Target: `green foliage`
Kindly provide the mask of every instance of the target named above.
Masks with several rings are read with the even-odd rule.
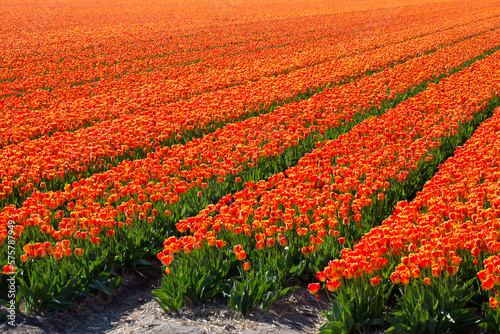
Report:
[[[246,272],[242,270],[239,277],[232,278],[232,284],[230,292],[225,294],[230,298],[230,305],[232,309],[240,312],[244,317],[256,306],[266,310],[273,302],[290,292],[295,290],[299,287],[284,287],[287,283],[301,274],[305,267],[305,261],[301,261],[298,265],[294,265],[290,253],[286,253],[283,257],[273,256],[266,258],[261,251],[253,251],[254,258],[259,258],[258,264],[255,269]]]
[[[382,318],[386,303],[390,297],[393,286],[392,284],[382,282],[376,286],[371,285],[368,278],[364,278],[353,280],[349,280],[344,284],[339,287],[332,302],[332,308],[324,314],[328,320],[320,329],[321,334],[337,334],[351,333],[366,327],[383,325],[384,322]]]
[[[394,311],[385,318],[392,325],[387,331],[387,333],[396,333],[402,331],[410,333],[443,333],[448,331],[454,333],[462,333],[477,329],[481,318],[474,313],[478,310],[474,308],[466,308],[466,305],[475,293],[471,286],[474,280],[474,278],[464,283],[457,281],[456,276],[434,280],[428,288],[420,282],[413,281],[409,284],[401,287],[400,290],[402,295],[398,299],[401,309]]]
[[[480,325],[479,326],[484,329],[485,329],[490,333],[500,333],[500,309],[494,310],[491,308],[489,303],[485,303],[484,305],[484,309],[486,314],[484,318],[482,320]]]
[[[161,288],[152,292],[156,297],[153,299],[166,311],[172,311],[177,312],[182,305],[185,299],[201,301],[206,301],[213,298],[218,295],[220,296],[228,284],[227,278],[234,260],[228,254],[221,249],[207,248],[202,251],[189,254],[182,254],[179,259],[173,262],[171,267],[170,274],[164,274]]]

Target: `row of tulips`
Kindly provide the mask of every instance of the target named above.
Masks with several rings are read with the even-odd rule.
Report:
[[[415,18],[412,11],[411,20],[404,14],[390,20],[390,25],[381,20],[375,25],[369,27],[356,16],[355,21],[347,19],[342,25],[336,24],[341,29],[332,31],[333,36],[325,36],[325,27],[318,29],[318,36],[304,33],[312,39],[291,44],[292,39],[284,46],[270,44],[264,49],[245,49],[246,44],[232,45],[239,53],[232,57],[226,47],[206,50],[206,54],[197,59],[191,59],[193,53],[185,53],[186,60],[174,67],[170,56],[143,59],[112,65],[78,69],[70,71],[64,67],[56,74],[38,75],[11,82],[7,81],[0,83],[1,108],[6,110],[0,123],[1,135],[0,146],[10,145],[63,130],[72,131],[108,119],[112,119],[154,106],[158,106],[207,92],[255,81],[267,76],[283,74],[293,70],[314,65],[384,44],[384,40],[405,37],[400,31],[418,31],[421,35],[427,25],[427,33],[484,20],[484,16],[493,17],[495,13],[483,11],[458,21],[456,13],[446,20],[438,15],[425,15]],[[23,69],[31,71],[31,62],[24,61]],[[263,59],[274,60],[263,65]],[[45,61],[53,61],[53,56]],[[278,34],[284,32],[271,30]],[[307,29],[314,29],[315,24]]]
[[[452,153],[492,111],[499,102],[500,82],[500,51],[436,84],[430,85],[428,89],[376,118],[370,118],[335,140],[326,142],[299,161],[298,165],[259,183],[248,182],[245,189],[233,195],[224,196],[216,205],[208,206],[196,216],[181,221],[176,225],[178,232],[189,232],[180,238],[172,236],[165,240],[164,249],[158,256],[166,268],[162,288],[155,292],[158,302],[166,309],[177,309],[185,298],[196,299],[205,298],[217,292],[229,296],[231,305],[244,314],[253,304],[266,306],[265,301],[280,297],[285,282],[305,268],[313,272],[324,265],[330,257],[348,253],[342,248],[354,245],[356,240],[384,217],[392,208],[395,201],[411,197],[432,174],[434,169]],[[385,308],[384,300],[391,292],[381,283],[382,278],[373,273],[387,265],[388,259],[376,255],[362,262],[334,261],[316,276],[332,292],[338,290],[342,281],[358,277],[365,269],[371,276],[355,284],[360,289],[341,290],[325,331],[350,331],[368,324],[382,324],[377,317],[367,318],[366,313],[372,312],[381,315]],[[463,284],[448,291],[442,285],[434,288],[445,298],[443,305],[454,312],[449,316],[465,323],[473,314],[473,310],[463,308],[465,303],[457,297],[467,292],[471,284]],[[399,235],[390,254],[398,256],[404,251],[400,241],[411,236],[407,230],[391,229],[391,233]],[[367,252],[377,252],[380,240],[389,240],[387,229],[375,235],[372,243],[364,243]],[[274,285],[268,291],[256,293],[255,287],[269,278],[269,272]],[[454,275],[460,260],[454,254],[445,268],[450,275]],[[412,290],[411,306],[422,302]],[[207,283],[199,278],[209,274],[213,279]],[[253,275],[244,273],[247,269],[251,272],[253,266],[259,269]],[[320,286],[317,282],[310,287],[315,294]],[[393,321],[397,324],[402,316],[395,312]],[[183,279],[190,274],[197,278],[192,281]],[[219,260],[214,262],[212,252],[218,253]],[[232,275],[236,275],[231,284],[226,281]],[[388,249],[388,245],[380,245],[380,249]],[[444,325],[440,325],[438,333],[443,331]],[[410,259],[406,258],[404,264],[409,265]]]
[[[31,78],[26,78],[21,82],[4,82],[0,84],[1,107],[6,109],[0,122],[0,147],[15,144],[59,131],[72,131],[104,120],[117,118],[142,110],[186,99],[200,94],[227,88],[259,80],[265,77],[274,76],[347,56],[385,44],[389,41],[393,44],[395,32],[402,37],[401,30],[414,31],[407,17],[402,17],[399,22],[393,22],[389,30],[381,23],[367,31],[359,24],[348,24],[342,33],[330,37],[279,47],[275,46],[258,51],[252,50],[246,52],[241,46],[241,53],[233,57],[209,54],[221,49],[208,50],[204,60],[182,66],[171,66],[169,57],[155,58],[156,61],[143,60],[147,68],[143,68],[134,62],[128,62],[126,66],[134,66],[134,72],[125,76],[125,71],[107,74],[102,72],[115,70],[115,67],[93,68],[80,70],[93,77],[85,80],[78,71],[63,71],[56,75],[35,76]],[[453,22],[427,22],[427,28],[430,32],[469,22]],[[20,88],[29,94],[19,94]],[[473,22],[478,21],[477,17],[473,16]],[[272,59],[271,63],[262,59]],[[419,32],[425,31],[421,26]],[[79,84],[75,88],[75,81]],[[51,86],[46,88],[43,84]]]
[[[381,109],[383,105],[405,94],[416,90],[427,81],[447,73],[450,69],[462,66],[473,57],[477,57],[492,47],[498,47],[500,31],[496,30],[442,49],[434,53],[413,59],[407,62],[340,87],[336,87],[315,95],[310,99],[280,107],[271,113],[226,126],[200,139],[194,140],[184,145],[176,145],[170,148],[159,149],[156,154],[150,154],[148,159],[122,163],[116,168],[65,187],[65,192],[55,192],[37,193],[26,201],[24,207],[25,211],[16,211],[11,205],[3,211],[3,218],[16,216],[16,220],[22,221],[30,216],[30,209],[36,217],[38,209],[32,207],[39,205],[55,210],[62,204],[74,200],[75,193],[80,193],[82,199],[88,195],[91,199],[100,200],[104,197],[112,198],[116,206],[124,200],[113,196],[112,188],[121,193],[134,193],[134,188],[140,187],[146,189],[136,191],[150,195],[155,193],[160,186],[162,199],[175,203],[173,199],[177,193],[183,193],[200,185],[200,179],[204,182],[238,174],[243,170],[250,169],[253,174],[252,180],[259,180],[271,172],[253,168],[259,160],[264,166],[266,157],[280,156],[287,148],[297,146],[300,141],[302,153],[285,155],[289,166],[294,156],[299,156],[312,147],[312,142],[307,144],[301,142],[306,138],[314,142],[313,134],[331,136],[335,128],[342,128],[341,122],[348,123],[363,117],[363,113],[375,112],[372,108]],[[161,181],[144,185],[143,177]],[[54,201],[53,205],[47,205],[47,201]],[[217,195],[211,195],[212,199],[217,199]],[[279,166],[275,172],[280,171]]]
[[[143,256],[151,253],[151,247],[163,232],[175,229],[166,222],[174,222],[200,209],[229,191],[234,191],[243,180],[258,180],[286,168],[314,146],[316,136],[335,137],[363,118],[365,113],[376,113],[406,93],[422,89],[422,83],[447,73],[448,66],[457,67],[472,57],[479,55],[500,39],[497,30],[410,61],[357,81],[316,95],[309,100],[284,106],[269,114],[220,129],[214,134],[186,144],[162,149],[145,160],[123,163],[119,167],[66,187],[65,192],[34,193],[19,210],[9,206],[2,213],[2,220],[6,225],[11,218],[18,224],[13,229],[19,245],[33,244],[24,258],[28,262],[23,268],[25,292],[35,282],[54,282],[55,278],[45,279],[43,262],[48,261],[56,262],[53,251],[59,249],[53,244],[63,240],[73,240],[72,247],[85,250],[83,260],[98,263],[94,272],[85,272],[85,278],[102,274],[96,268],[126,265],[138,266]],[[54,305],[53,300],[68,298],[46,290],[36,296],[47,305]],[[76,287],[73,282],[65,282],[66,276],[62,276],[57,285],[76,289],[84,289],[82,279]],[[80,260],[66,264],[67,270],[75,272],[83,271]],[[176,227],[183,232],[187,231],[186,222],[180,222]],[[95,255],[105,251],[108,256]],[[48,259],[41,259],[48,254],[53,255]],[[368,106],[365,101],[373,101]],[[7,229],[2,236],[7,237]]]
[[[0,82],[25,78],[26,55],[33,59],[30,70],[33,76],[40,76],[68,71],[72,72],[84,69],[110,68],[108,72],[103,72],[102,78],[118,75],[128,70],[157,68],[163,65],[165,60],[156,58],[168,57],[171,66],[228,56],[235,56],[245,52],[257,51],[269,48],[291,45],[342,34],[354,27],[361,30],[369,30],[375,27],[388,27],[393,23],[397,23],[401,16],[405,17],[409,14],[384,8],[369,12],[340,12],[324,15],[319,21],[316,16],[298,16],[283,19],[273,15],[273,19],[247,20],[241,17],[233,21],[219,20],[214,18],[203,25],[193,26],[192,22],[171,25],[169,21],[152,22],[148,19],[140,25],[129,21],[123,26],[110,25],[107,21],[127,14],[122,8],[103,21],[85,24],[90,29],[102,29],[100,33],[93,32],[92,36],[88,36],[88,32],[75,30],[73,35],[68,36],[65,30],[55,31],[49,36],[30,36],[34,42],[41,37],[50,43],[23,44],[23,48],[15,48],[5,56],[5,63],[11,71],[2,68],[0,75]],[[420,5],[413,9],[411,15],[419,16],[424,20],[435,19],[444,15],[451,15],[458,17],[456,8],[450,5],[430,7],[426,5]],[[19,19],[6,16],[6,21],[11,21],[13,25],[20,25]],[[472,7],[471,12],[487,10],[489,6]],[[59,20],[73,20],[60,12]],[[4,39],[8,40],[10,31],[2,30]],[[19,9],[19,11],[32,11],[33,7]],[[93,20],[91,15],[85,17],[85,11],[82,19]],[[373,14],[383,22],[373,21]],[[185,18],[198,14],[191,11]],[[135,61],[144,61],[144,63],[129,64]],[[79,58],[70,58],[72,52]],[[84,76],[83,80],[93,80]]]
[[[213,57],[236,55],[243,51],[259,50],[274,46],[292,44],[343,33],[351,25],[358,26],[360,30],[368,30],[375,26],[389,27],[401,17],[412,16],[411,20],[449,19],[448,14],[460,21],[464,19],[463,11],[450,4],[443,3],[414,5],[410,12],[381,7],[368,11],[353,12],[352,7],[345,10],[344,6],[336,4],[336,11],[327,14],[299,15],[284,18],[274,9],[264,5],[269,11],[269,17],[249,20],[242,14],[232,20],[221,20],[215,15],[194,26],[192,19],[203,13],[205,4],[184,13],[178,11],[179,16],[168,20],[157,20],[165,15],[164,10],[173,4],[152,4],[142,7],[143,1],[135,3],[137,13],[146,11],[153,16],[139,18],[130,16],[126,6],[112,8],[112,14],[102,5],[100,21],[95,19],[92,6],[82,7],[64,0],[54,13],[58,22],[62,20],[65,29],[53,29],[47,20],[38,20],[40,24],[48,23],[44,31],[35,31],[23,40],[12,38],[19,35],[26,17],[45,14],[43,8],[23,3],[2,5],[22,14],[17,16],[9,12],[5,13],[1,34],[2,44],[11,48],[3,57],[5,67],[0,68],[0,81],[26,78],[26,58],[33,58],[29,72],[34,76],[100,67],[121,66],[138,59],[152,59],[168,55],[173,65],[207,59],[204,52],[208,50],[214,50]],[[490,1],[480,4],[464,3],[469,15],[494,9]],[[76,12],[87,29],[83,30],[67,25],[74,22]],[[116,75],[124,71],[120,70],[111,74]],[[186,53],[192,54],[186,60]],[[193,3],[185,3],[192,8]]]
[[[489,303],[482,326],[494,333],[500,328],[500,317],[498,291],[500,272],[499,260],[500,244],[499,223],[500,211],[500,162],[498,158],[500,151],[500,108],[497,108],[492,117],[481,125],[463,147],[457,148],[454,155],[441,165],[439,170],[410,203],[406,201],[397,203],[393,215],[364,235],[352,249],[343,249],[341,260],[333,260],[317,276],[323,282],[340,285],[339,309],[350,314],[355,313],[344,297],[348,294],[360,296],[359,292],[365,290],[367,284],[386,286],[380,290],[390,290],[393,284],[400,287],[399,303],[402,309],[393,312],[393,316],[387,319],[394,324],[388,332],[402,330],[413,332],[422,331],[439,332],[477,327],[479,320],[473,314],[475,310],[463,308],[470,299],[475,299],[476,303],[487,300],[479,287],[489,292]],[[373,295],[367,294],[356,301],[356,307],[362,308]],[[389,294],[378,295],[380,305],[388,303]],[[380,317],[380,314],[364,314],[366,322],[369,318]],[[439,301],[451,296],[448,304]],[[473,284],[474,278],[476,274],[479,279]],[[422,303],[420,309],[414,302]],[[415,295],[426,296],[422,300]]]
[[[186,54],[187,60],[177,66],[172,66],[170,57],[140,60],[138,64],[132,61],[122,64],[133,68],[133,72],[126,76],[126,70],[119,67],[88,68],[69,72],[65,70],[56,75],[37,76],[25,79],[21,82],[3,82],[2,107],[7,110],[0,126],[4,140],[3,146],[49,134],[56,131],[73,130],[102,120],[116,118],[123,114],[129,114],[138,109],[156,106],[212,91],[257,80],[263,77],[281,74],[300,68],[315,65],[359,50],[356,46],[344,47],[359,38],[368,39],[368,36],[360,36],[360,25],[351,25],[344,33],[314,41],[307,41],[281,47],[273,45],[263,50],[247,50],[242,46],[232,46],[241,52],[232,57],[225,53],[223,58],[221,53],[229,50],[213,49],[207,50],[204,57],[195,61],[190,59],[191,53]],[[393,31],[401,30],[408,23],[403,20]],[[262,59],[273,59],[273,62],[262,66]],[[85,80],[79,72],[88,73],[91,77]],[[20,90],[29,94],[20,94]],[[47,121],[40,123],[40,118]],[[51,86],[43,88],[43,84]]]
[[[35,189],[42,191],[62,189],[65,184],[76,181],[81,176],[87,176],[99,170],[107,169],[128,157],[146,157],[148,153],[165,143],[185,140],[211,131],[215,128],[231,122],[235,122],[271,107],[278,102],[295,98],[329,84],[338,84],[357,76],[361,76],[368,71],[375,71],[447,44],[453,43],[482,31],[483,27],[479,24],[475,26],[466,26],[366,52],[361,54],[316,66],[296,71],[284,76],[267,78],[241,86],[202,95],[192,99],[168,105],[165,109],[161,108],[153,109],[111,121],[106,121],[72,133],[65,132],[57,133],[49,138],[43,138],[3,148],[0,153],[3,159],[0,163],[0,172],[2,179],[0,186],[0,198],[6,203],[19,203]]]

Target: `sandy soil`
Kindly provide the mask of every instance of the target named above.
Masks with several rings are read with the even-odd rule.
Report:
[[[38,334],[45,333],[67,333],[77,334],[108,333],[112,334],[125,333],[146,334],[173,333],[236,333],[253,334],[276,333],[292,334],[305,333],[316,333],[319,326],[325,321],[314,297],[310,295],[305,286],[283,298],[266,310],[255,310],[245,318],[230,309],[227,302],[222,300],[196,305],[187,305],[181,309],[179,313],[165,313],[153,299],[152,290],[160,286],[161,277],[145,277],[135,274],[126,278],[123,286],[116,289],[115,294],[111,296],[103,294],[87,298],[77,302],[69,309],[63,312],[45,311],[30,315],[17,314],[17,326],[13,328],[4,323],[0,325],[0,333]],[[321,304],[324,309],[328,308],[324,297]]]

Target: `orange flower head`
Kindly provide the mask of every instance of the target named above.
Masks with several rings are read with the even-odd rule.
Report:
[[[285,237],[283,237],[279,239],[279,242],[282,247],[286,247],[287,246],[289,242],[288,241]]]
[[[11,275],[16,273],[17,269],[18,268],[14,265],[7,265],[3,267],[3,270],[4,271],[0,272],[6,275]]]
[[[311,283],[310,285],[309,283],[308,289],[310,293],[314,295],[318,293],[320,287],[320,283]]]
[[[71,240],[64,239],[66,240],[62,240],[61,243],[61,247],[64,248],[69,248],[71,245]]]
[[[32,245],[30,244],[26,244],[23,248],[24,252],[27,254],[29,254],[32,249]]]
[[[37,255],[41,258],[43,258],[47,256],[47,252],[45,248],[39,248],[37,251]]]
[[[51,246],[47,248],[47,251],[48,255],[52,256],[56,250],[53,246]]]
[[[472,256],[474,257],[478,257],[480,252],[479,248],[478,247],[474,247],[471,251]]]
[[[494,286],[494,280],[491,278],[493,277],[489,277],[483,282],[481,287],[485,290],[491,290]]]
[[[416,269],[411,270],[411,276],[414,278],[420,278],[421,276],[421,270],[418,268],[414,268]]]
[[[381,281],[382,280],[380,276],[376,276],[370,279],[370,284],[375,287],[379,285]]]
[[[75,251],[75,255],[79,257],[83,255],[84,254],[84,250],[81,248],[76,248]]]
[[[441,271],[440,267],[432,267],[432,276],[436,278],[442,277],[441,276]]]
[[[243,250],[237,253],[236,254],[237,259],[241,261],[244,261],[242,260],[246,259],[246,252]]]
[[[97,244],[100,243],[101,239],[98,237],[94,237],[96,236],[92,237],[91,236],[90,240],[93,244]]]
[[[448,268],[447,266],[447,271],[450,276],[452,276],[456,275],[458,271],[458,267],[456,266],[449,266]]]
[[[251,265],[250,262],[247,262],[243,263],[243,268],[245,271],[249,271],[251,269]]]
[[[321,282],[325,282],[328,278],[325,272],[323,271],[321,271],[316,273],[316,278]]]
[[[331,280],[327,282],[326,287],[328,290],[328,291],[332,292],[336,291],[341,284],[341,281],[337,280]]]
[[[29,253],[29,255],[32,259],[33,258],[37,257],[37,250],[35,249],[31,249]]]
[[[184,246],[184,251],[186,254],[190,254],[192,253],[194,249],[194,245],[192,244],[188,244]]]
[[[275,239],[273,238],[268,238],[266,241],[266,243],[269,248],[273,248],[275,245]]]
[[[60,260],[63,256],[62,252],[60,251],[56,251],[53,255],[54,259],[56,260]]]
[[[399,273],[395,272],[390,275],[391,281],[394,283],[392,284],[397,284],[401,283],[401,279]]]
[[[493,310],[497,310],[500,306],[500,304],[498,300],[496,298],[492,297],[491,297],[489,301],[490,303],[490,305]]]

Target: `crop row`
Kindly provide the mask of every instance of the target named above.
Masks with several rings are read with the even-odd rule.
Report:
[[[480,284],[483,289],[492,291],[490,301],[491,309],[487,310],[486,327],[493,331],[498,330],[498,298],[493,292],[499,284],[498,254],[500,250],[499,220],[500,214],[500,166],[498,158],[500,151],[500,108],[491,117],[481,125],[463,147],[458,147],[453,157],[448,159],[411,202],[403,201],[397,204],[392,215],[379,226],[366,233],[352,249],[343,249],[341,260],[334,260],[318,275],[323,281],[342,282],[339,288],[354,293],[362,289],[371,279],[382,285],[399,284],[402,288],[399,300],[403,310],[394,312],[392,331],[430,329],[434,318],[441,331],[453,329],[452,324],[439,316],[439,312],[460,315],[455,308],[463,307],[471,297],[481,300],[482,295],[477,288]],[[423,305],[432,305],[435,313],[427,317],[427,323],[421,314],[413,315],[415,305],[411,303],[414,291],[423,296],[429,293],[430,299],[418,300]],[[455,304],[432,304],[450,294],[449,288],[456,288],[457,283],[467,287],[469,292],[457,290]],[[477,274],[481,283],[472,285],[467,282]],[[388,295],[380,294],[379,299],[382,304],[387,303]],[[464,318],[454,318],[456,325],[465,325]],[[361,308],[367,301],[362,298],[358,302]],[[469,317],[470,322],[477,321],[476,317]],[[380,314],[370,314],[364,317],[375,317]]]
[[[112,119],[138,111],[190,98],[197,95],[259,80],[265,77],[287,73],[293,70],[311,66],[334,59],[344,57],[364,49],[373,47],[383,37],[378,29],[371,32],[364,32],[362,36],[355,25],[342,35],[307,43],[279,48],[273,48],[251,53],[244,52],[236,57],[214,57],[210,56],[208,60],[189,65],[170,67],[168,57],[159,58],[168,64],[164,65],[155,63],[148,65],[154,67],[153,71],[135,69],[138,73],[128,75],[112,74],[108,81],[104,80],[105,75],[93,69],[86,70],[100,80],[78,78],[80,73],[64,71],[56,77],[38,76],[16,83],[6,82],[2,84],[6,89],[2,95],[14,95],[2,98],[2,103],[6,110],[1,125],[3,140],[2,146],[14,144],[58,131],[78,129],[103,120]],[[33,95],[28,97],[23,94],[16,94],[16,90],[8,87],[19,87]],[[404,21],[399,25],[394,25],[392,32],[407,28]],[[73,76],[79,87],[73,87]],[[65,87],[60,81],[70,80]],[[58,89],[43,88],[44,84]],[[93,91],[99,95],[89,96]],[[271,58],[274,62],[264,61]]]
[[[473,26],[469,29],[458,31],[452,30],[381,48],[347,58],[300,70],[281,77],[264,79],[254,83],[208,94],[189,100],[171,104],[164,110],[160,108],[101,123],[72,133],[65,132],[57,133],[49,138],[43,138],[3,148],[0,153],[3,159],[0,163],[0,173],[2,177],[1,191],[7,199],[7,203],[19,202],[37,188],[43,191],[44,186],[53,190],[62,189],[65,184],[77,181],[77,174],[84,176],[109,168],[128,157],[143,157],[165,143],[188,139],[194,135],[200,135],[222,125],[240,120],[256,113],[265,108],[269,108],[275,103],[293,98],[332,83],[341,83],[353,77],[360,76],[370,70],[375,71],[425,52],[431,51],[437,47],[455,42],[477,32]]]
[[[244,190],[224,197],[215,205],[210,205],[196,216],[180,221],[176,226],[178,231],[188,235],[178,238],[172,235],[164,242],[164,251],[157,256],[167,268],[163,286],[156,294],[161,305],[170,309],[178,309],[183,298],[202,299],[215,293],[227,293],[233,307],[245,313],[253,302],[265,303],[266,299],[281,295],[280,288],[299,271],[298,267],[307,258],[312,271],[332,256],[338,256],[345,245],[351,245],[391,210],[395,200],[409,198],[458,145],[471,135],[474,128],[491,113],[494,104],[498,105],[500,53],[497,52],[418,94],[377,118],[370,118],[335,140],[326,142],[299,161],[298,165],[258,183],[249,182]],[[375,294],[365,294],[364,290],[345,295],[344,304],[348,305],[356,295],[373,298],[362,303],[354,302],[351,308],[330,317],[336,325],[346,324],[346,314],[353,317],[358,325],[368,321],[362,312],[384,310],[380,302],[385,294],[379,288]],[[317,274],[321,281],[327,281],[326,288],[334,292],[340,283],[336,276],[339,271],[348,279],[353,278],[365,268],[370,273],[383,267],[388,261],[376,258],[373,262],[353,263],[349,270],[346,263],[331,262],[330,267],[337,266],[335,271],[329,269]],[[235,263],[241,263],[238,281],[228,288],[226,280]],[[253,288],[269,279],[277,283],[266,294]],[[406,239],[409,232],[397,229],[395,233]],[[244,273],[251,266],[258,268],[253,275]],[[370,252],[375,251],[374,243],[365,245]],[[213,278],[208,283],[201,279],[208,275]],[[369,279],[361,284],[370,286]],[[351,310],[357,306],[357,314]],[[191,274],[195,279],[186,279]],[[312,291],[318,291],[313,284]],[[375,238],[382,239],[378,233]]]
[[[448,21],[430,22],[425,25],[419,24],[417,29],[404,19],[399,24],[395,23],[388,28],[359,32],[355,25],[342,35],[283,48],[273,48],[251,53],[244,53],[235,57],[212,58],[206,61],[185,66],[167,67],[155,64],[155,70],[129,75],[112,75],[108,81],[100,79],[95,82],[85,82],[77,78],[78,88],[69,81],[67,89],[61,84],[59,79],[45,76],[36,76],[19,83],[4,82],[5,90],[0,96],[13,95],[2,98],[2,107],[6,109],[0,124],[1,132],[0,146],[10,145],[65,130],[71,131],[106,120],[118,118],[155,107],[169,107],[164,105],[206,93],[241,85],[271,76],[283,75],[292,71],[316,65],[392,43],[452,28],[459,29],[464,26],[474,27],[477,34],[499,26],[494,13],[488,13],[490,19],[486,20],[473,16],[462,22],[456,22],[456,18]],[[79,73],[65,71],[57,76],[66,81]],[[23,94],[12,94],[12,87],[19,87],[33,95],[28,97]],[[44,88],[42,83],[57,87],[56,90]],[[103,73],[93,73],[100,78]],[[89,96],[94,91],[99,95]],[[272,59],[272,63],[263,59]],[[169,58],[161,58],[167,62]]]
[[[39,256],[36,250],[27,266],[25,294],[29,296],[30,287],[40,279],[45,266],[58,266],[56,259],[46,260],[38,259],[61,248],[74,247],[73,254],[79,253],[81,257],[67,257],[65,266],[73,270],[50,271],[52,276],[41,281],[62,283],[54,285],[73,293],[70,285],[85,286],[84,278],[97,277],[104,266],[120,266],[124,263],[135,264],[149,251],[160,233],[173,229],[167,222],[179,220],[187,211],[182,212],[179,201],[183,196],[182,205],[185,211],[192,204],[195,209],[220,196],[232,180],[239,181],[238,173],[246,169],[250,179],[258,180],[266,176],[266,165],[273,165],[273,160],[265,160],[281,150],[277,145],[300,146],[298,151],[288,150],[282,155],[286,166],[290,164],[290,155],[300,156],[314,145],[314,135],[335,136],[350,127],[338,123],[355,123],[363,113],[369,113],[413,87],[417,88],[424,81],[448,72],[447,66],[462,66],[464,61],[485,52],[484,44],[492,46],[499,32],[494,31],[383,71],[377,74],[317,95],[309,100],[284,106],[269,114],[224,128],[214,134],[187,144],[162,149],[145,160],[121,164],[119,167],[66,187],[65,192],[34,193],[32,197],[26,200],[21,209],[7,207],[2,213],[5,225],[12,218],[18,225],[13,229],[21,245],[38,241],[47,243]],[[52,298],[66,299],[61,292],[44,290],[48,295],[38,297],[47,302]],[[87,272],[79,276],[80,284],[69,279],[76,268]],[[93,263],[92,270],[82,265],[82,261]],[[216,193],[219,182],[226,183]],[[182,231],[185,221],[176,225]],[[427,68],[425,77],[418,72]],[[284,167],[278,163],[274,172]],[[254,174],[260,168],[265,174]],[[364,105],[368,99],[374,105]],[[247,137],[247,142],[236,142]],[[174,212],[174,218],[166,217]],[[259,167],[256,161],[262,158]],[[39,249],[44,243],[37,243]],[[66,247],[61,247],[64,239]],[[203,163],[212,163],[210,167]],[[255,137],[250,137],[249,130]]]
[[[159,149],[155,154],[149,154],[147,159],[120,163],[118,167],[65,187],[65,192],[55,192],[37,193],[26,201],[28,207],[36,202],[41,204],[50,199],[57,203],[70,201],[75,193],[80,193],[83,199],[86,193],[93,193],[87,197],[99,199],[107,192],[116,187],[114,183],[119,181],[121,192],[130,193],[134,188],[143,186],[142,178],[133,175],[137,173],[157,181],[152,186],[161,188],[172,182],[171,190],[162,189],[162,198],[171,202],[176,192],[184,192],[194,187],[200,186],[200,178],[205,182],[230,175],[235,175],[244,170],[253,170],[249,173],[257,173],[258,169],[251,169],[259,160],[282,155],[285,149],[300,144],[304,146],[302,141],[314,134],[334,136],[331,129],[342,128],[341,123],[350,123],[365,117],[363,113],[374,113],[385,105],[403,95],[413,93],[428,81],[441,76],[498,45],[500,31],[497,30],[442,49],[434,53],[417,58],[354,82],[319,93],[307,100],[291,103],[278,108],[271,113],[226,126],[200,139],[196,139],[186,144]],[[145,194],[153,193],[157,190],[146,185]],[[256,174],[250,179],[259,180],[266,175]],[[289,165],[294,158],[289,152],[286,159]],[[302,149],[304,154],[308,149],[307,145]],[[13,213],[11,206],[7,212]]]
[[[33,59],[32,73],[35,77],[50,74],[60,74],[61,72],[94,69],[111,66],[120,70],[108,74],[112,76],[118,75],[129,69],[130,63],[135,61],[144,62],[131,67],[149,69],[149,65],[157,68],[168,61],[171,66],[186,64],[218,57],[235,56],[242,53],[296,44],[334,36],[350,31],[352,25],[361,30],[369,30],[373,27],[387,27],[404,17],[410,16],[413,20],[435,20],[447,14],[458,17],[456,10],[450,10],[449,6],[437,7],[433,16],[425,5],[411,13],[396,13],[384,8],[375,11],[383,22],[375,22],[369,18],[373,13],[349,13],[322,15],[322,19],[318,20],[314,17],[295,17],[291,19],[268,19],[260,21],[249,21],[239,20],[235,22],[221,21],[208,27],[191,27],[190,23],[171,28],[167,22],[148,24],[148,29],[134,31],[125,35],[123,29],[116,29],[113,33],[97,34],[91,38],[80,38],[86,32],[78,32],[68,40],[65,31],[57,32],[49,38],[51,43],[28,45],[6,55],[4,65],[12,71],[2,71],[0,81],[7,81],[13,78],[21,79],[25,77],[21,69],[26,66],[24,57],[29,56]],[[486,7],[471,9],[484,12]],[[65,57],[77,53],[78,58]],[[427,15],[417,15],[421,11],[425,11]],[[353,17],[357,17],[359,22],[354,22]],[[105,72],[102,78],[109,76]]]

